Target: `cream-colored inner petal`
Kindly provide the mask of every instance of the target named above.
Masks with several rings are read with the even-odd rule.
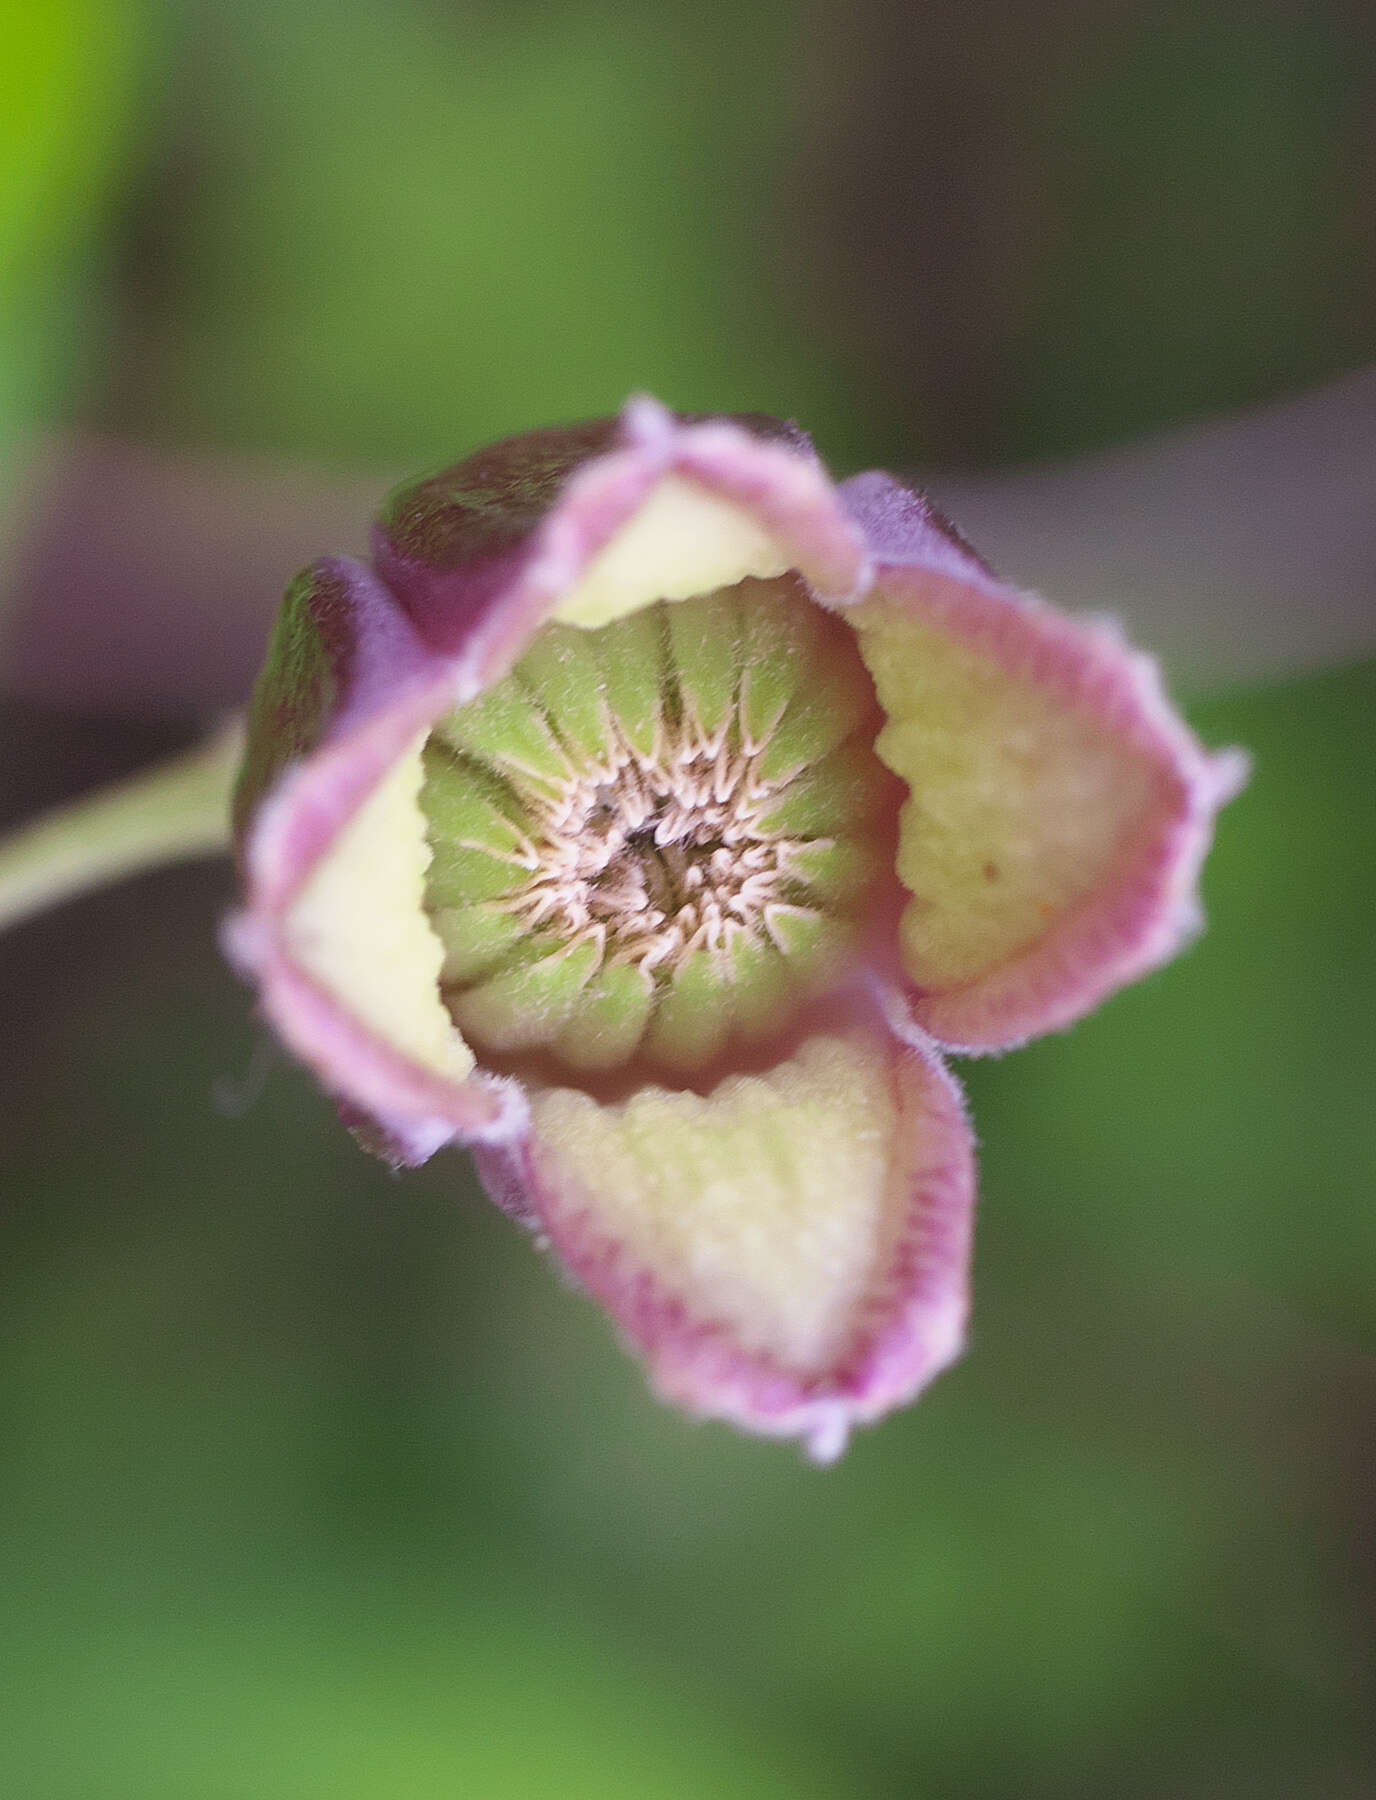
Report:
[[[543,1186],[552,1196],[551,1226],[578,1269],[580,1249],[610,1246],[629,1273],[643,1268],[698,1321],[716,1324],[740,1347],[802,1374],[825,1372],[845,1353],[889,1256],[906,1211],[916,1132],[900,1132],[897,1100],[884,1050],[872,1040],[821,1035],[764,1076],[728,1077],[705,1097],[650,1086],[618,1105],[601,1104],[571,1088],[548,1090],[533,1097],[534,1151]]]
[[[474,1068],[474,1056],[454,1026],[439,996],[443,948],[423,907],[425,873],[431,854],[420,804],[422,734],[364,801],[304,885],[287,916],[284,932],[296,962],[344,1007],[391,1046],[446,1079],[462,1079]]]
[[[748,577],[771,578],[784,574],[791,565],[787,553],[747,511],[681,477],[668,474],[595,557],[552,615],[556,620],[588,628],[597,628],[659,600],[679,600],[728,586]]]
[[[1028,677],[1013,676],[992,659],[877,598],[852,611],[862,652],[889,720],[876,739],[875,752],[911,789],[900,816],[899,876],[912,895],[900,925],[905,966],[917,984],[935,992],[962,985],[1031,946],[1102,882],[1151,809],[1154,777],[1150,765],[1087,713]]]

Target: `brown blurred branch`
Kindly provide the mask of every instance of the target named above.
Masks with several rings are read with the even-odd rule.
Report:
[[[107,439],[79,437],[45,445],[33,457],[0,537],[0,688],[14,697],[112,714],[168,715],[213,714],[243,702],[261,660],[267,631],[288,578],[327,550],[356,554],[366,549],[368,525],[388,484],[387,477],[337,476]]]
[[[1172,672],[1196,687],[1258,680],[1376,654],[1376,370],[1374,366],[1296,398],[1082,460],[975,479],[928,480],[935,495],[1000,572],[1071,609],[1113,613],[1136,640],[1160,654]]]
[[[1292,400],[1077,462],[973,479],[926,478],[938,499],[1003,573],[1069,607],[1119,614],[1137,639],[1162,654],[1174,674],[1197,686],[1260,679],[1376,652],[1376,368]],[[240,702],[250,686],[276,602],[290,574],[318,553],[361,550],[386,478],[334,477],[106,440],[74,439],[36,453],[8,514],[10,589],[0,652],[0,686],[17,697],[102,712],[149,715],[211,712]]]

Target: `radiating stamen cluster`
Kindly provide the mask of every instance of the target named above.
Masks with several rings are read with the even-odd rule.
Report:
[[[768,835],[766,821],[779,789],[757,773],[758,757],[724,739],[702,743],[688,727],[676,726],[657,757],[641,757],[623,743],[614,766],[582,772],[548,807],[533,800],[529,846],[523,847],[531,873],[530,885],[508,903],[529,929],[548,925],[571,945],[595,937],[608,961],[633,963],[649,971],[678,965],[685,955],[703,947],[724,953],[736,933],[766,930],[769,908],[799,900],[805,864],[796,861],[807,839]]]
[[[426,749],[424,798],[433,852],[427,903],[446,950],[445,998],[463,1033],[491,1053],[544,1049],[576,1068],[613,1068],[639,1049],[672,1068],[707,1064],[734,1032],[752,1037],[780,1027],[802,999],[836,977],[854,951],[881,866],[867,839],[891,792],[873,750],[873,690],[848,637],[787,582],[749,582],[698,600],[659,604],[595,632],[548,626],[509,679],[441,722]]]

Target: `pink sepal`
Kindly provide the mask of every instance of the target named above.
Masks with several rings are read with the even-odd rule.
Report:
[[[367,569],[339,558],[319,565],[316,590],[323,598],[320,627],[333,674],[333,707],[314,749],[286,769],[245,819],[240,845],[245,905],[224,927],[224,945],[231,959],[258,987],[260,1008],[281,1036],[337,1099],[367,1116],[374,1141],[396,1162],[422,1162],[445,1142],[519,1130],[525,1119],[524,1098],[513,1084],[476,1076],[462,1082],[447,1081],[383,1041],[297,964],[286,929],[289,912],[307,880],[362,803],[429,722],[452,703],[452,681],[445,664],[425,651],[391,597]]]
[[[1199,929],[1202,914],[1196,885],[1218,810],[1246,781],[1247,761],[1238,751],[1207,752],[1168,703],[1154,660],[1128,646],[1114,626],[1101,620],[1078,622],[1001,583],[925,499],[886,475],[871,472],[842,485],[842,497],[866,535],[876,565],[872,598],[906,611],[1100,726],[1106,738],[1147,763],[1154,773],[1154,802],[1103,881],[1035,944],[958,989],[912,994],[913,1019],[944,1047],[969,1052],[999,1051],[1075,1022],[1114,991],[1168,959]]]
[[[616,423],[534,434],[478,454],[472,476],[466,464],[399,492],[374,533],[377,569],[399,597],[425,644],[453,659],[460,692],[474,694],[509,670],[535,631],[596,556],[667,475],[677,475],[753,514],[822,601],[837,604],[858,596],[868,584],[869,567],[860,535],[842,507],[835,487],[803,436],[772,423],[769,437],[732,420],[683,421],[647,397],[629,401]],[[523,456],[560,460],[561,479],[539,512],[530,505]],[[481,482],[482,508],[467,501],[473,482]],[[515,522],[512,530],[498,529],[508,511]]]
[[[967,1312],[976,1182],[973,1141],[960,1088],[933,1049],[918,1042],[903,1043],[876,1024],[875,1039],[884,1043],[899,1101],[899,1135],[937,1140],[904,1176],[908,1198],[902,1227],[854,1325],[845,1355],[830,1370],[803,1375],[745,1348],[722,1323],[695,1314],[636,1259],[630,1248],[600,1232],[579,1192],[550,1178],[551,1154],[538,1161],[529,1137],[477,1152],[479,1172],[495,1200],[541,1235],[578,1283],[609,1313],[661,1397],[701,1417],[724,1419],[755,1434],[801,1437],[815,1461],[830,1461],[840,1454],[853,1427],[872,1422],[913,1398],[961,1353]]]

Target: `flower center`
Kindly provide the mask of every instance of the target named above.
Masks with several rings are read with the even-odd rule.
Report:
[[[595,938],[607,960],[632,962],[650,971],[664,966],[669,973],[699,946],[724,951],[734,930],[758,931],[769,906],[787,901],[793,883],[788,864],[798,847],[794,839],[770,835],[765,818],[777,796],[773,785],[756,777],[750,756],[728,742],[701,744],[689,735],[687,741],[665,744],[657,757],[640,758],[622,742],[609,768],[590,770],[549,803],[532,797],[530,880],[506,905],[532,929],[549,925],[569,943]]]
[[[491,1054],[543,1051],[576,1070],[613,1069],[638,1052],[680,1071],[708,1065],[734,1035],[759,1038],[782,1028],[801,1003],[840,978],[854,959],[884,866],[874,835],[892,815],[892,783],[871,749],[877,721],[873,690],[847,627],[811,604],[794,578],[748,582],[696,600],[657,604],[596,631],[547,626],[510,677],[438,723],[425,750],[424,805],[433,855],[427,883],[427,909],[445,947],[444,1000],[466,1038]]]

